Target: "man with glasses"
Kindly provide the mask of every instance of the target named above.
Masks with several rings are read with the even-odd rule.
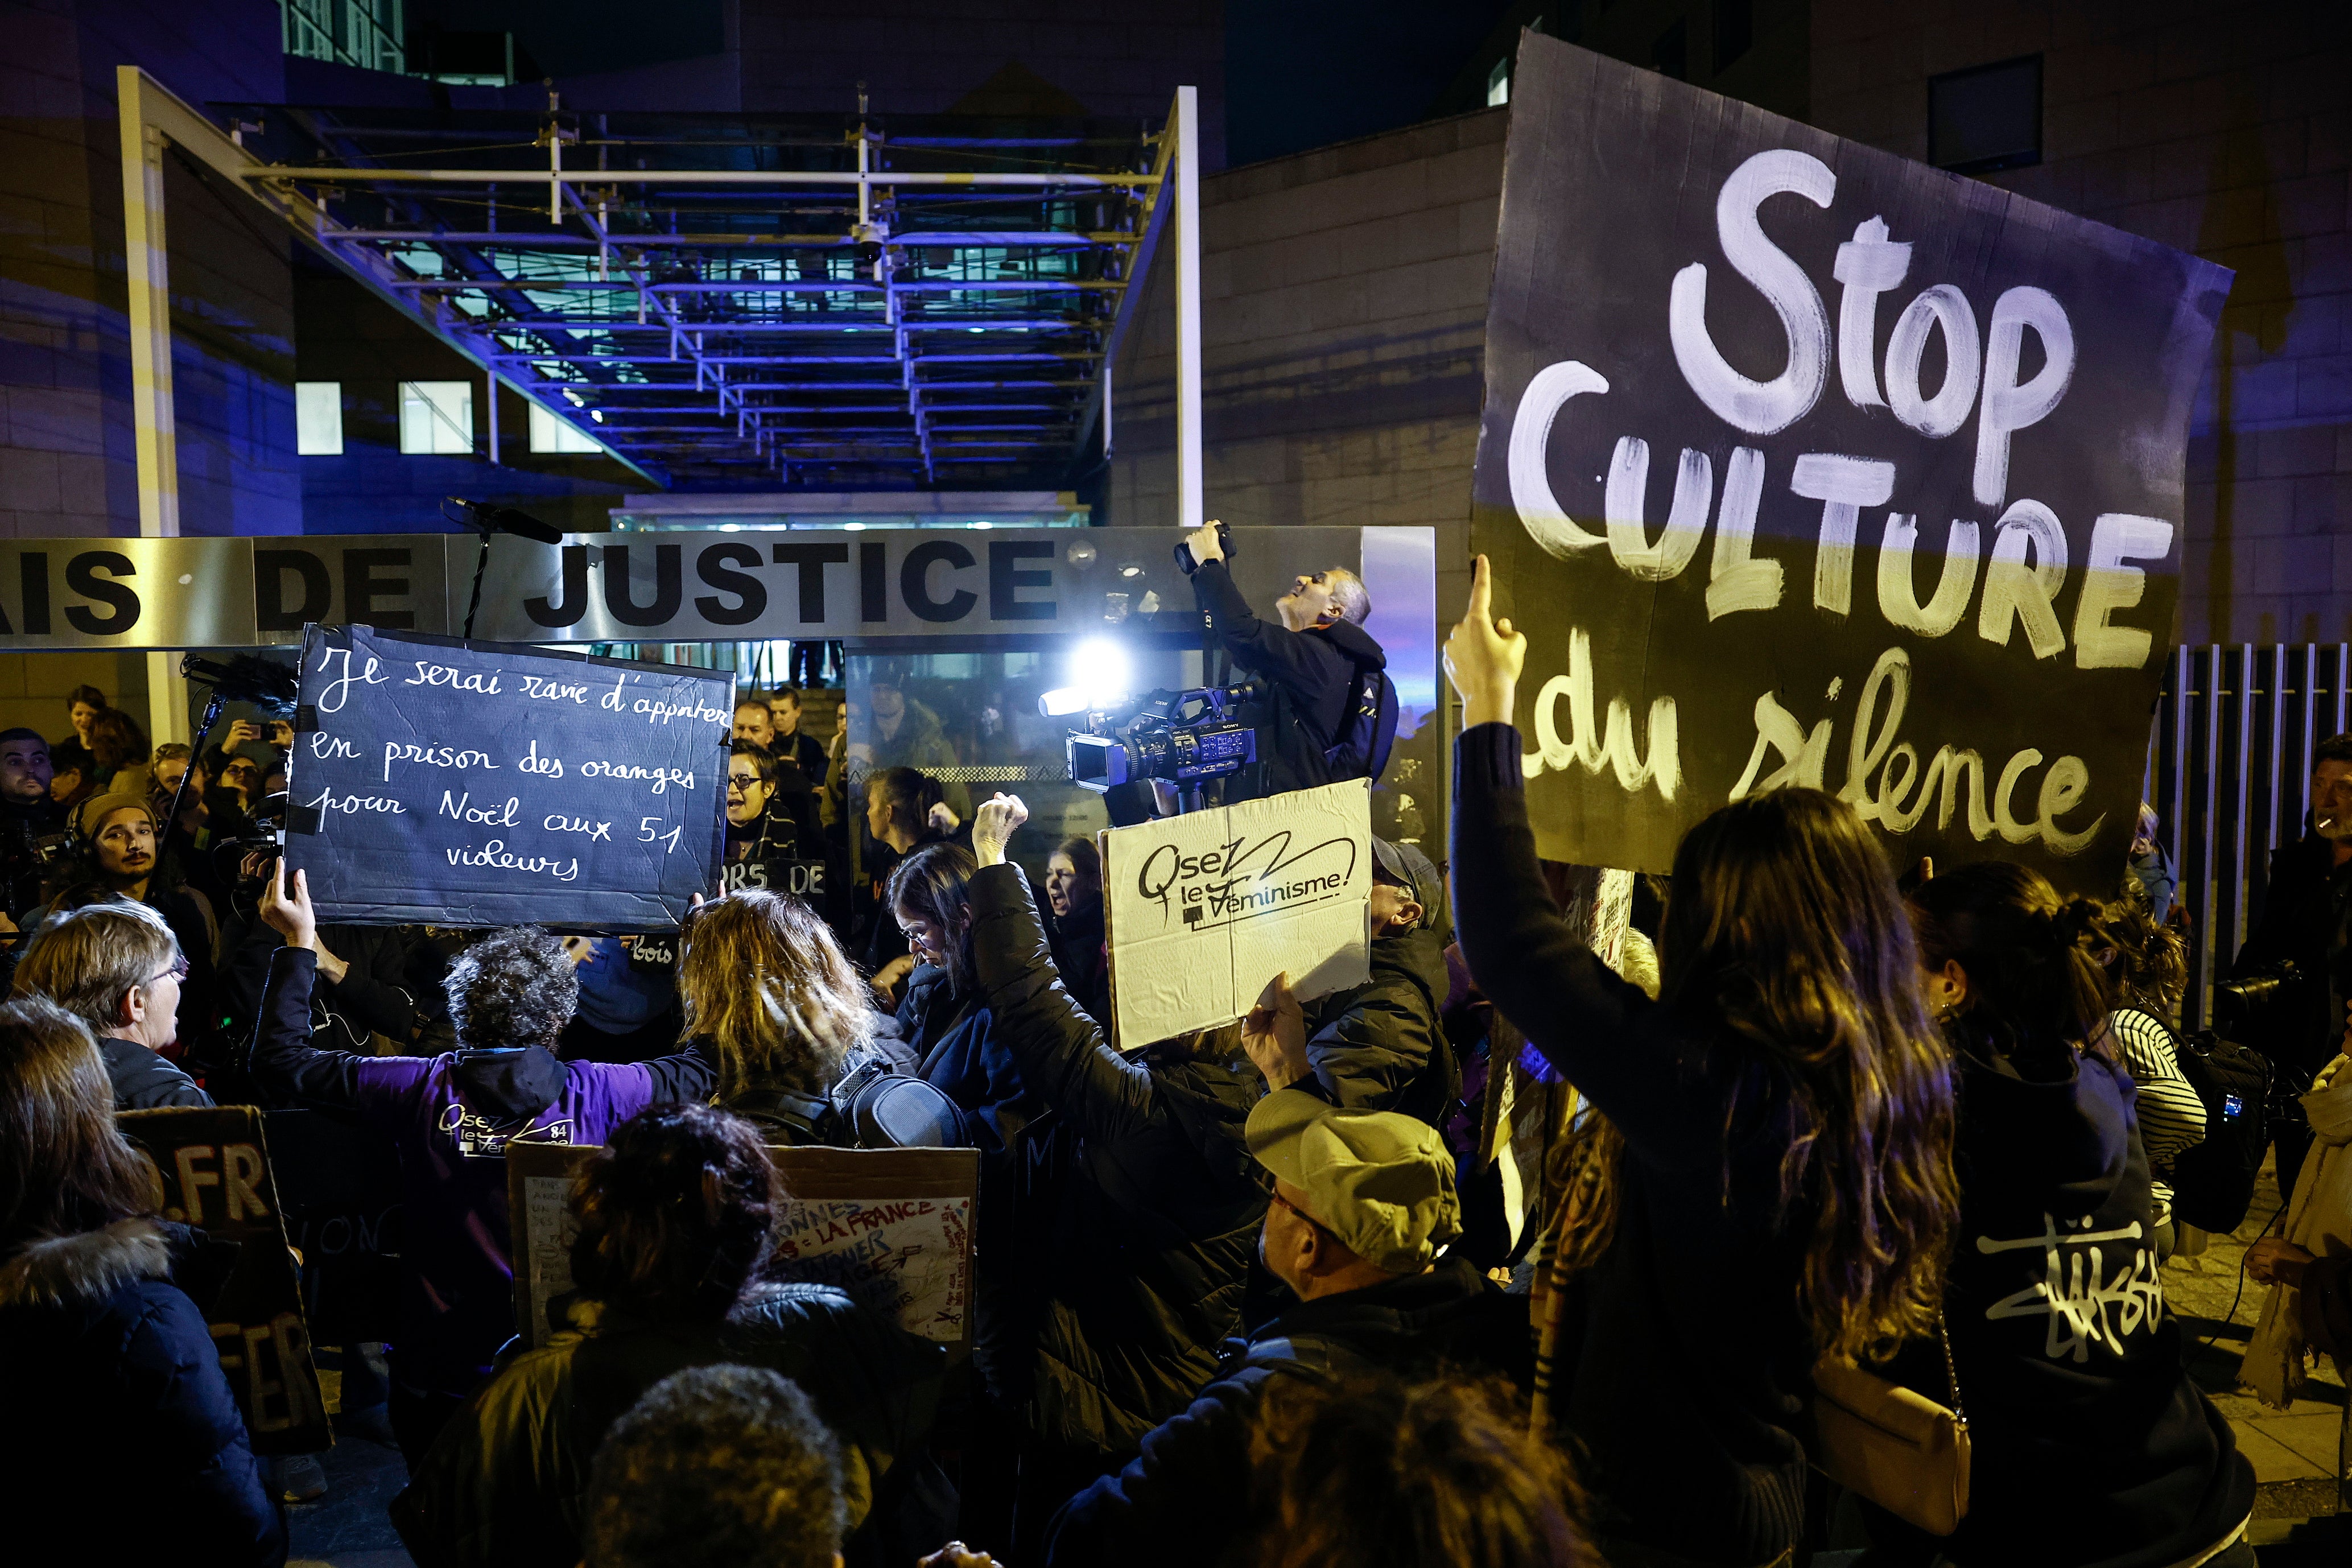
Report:
[[[1379,778],[1395,727],[1395,699],[1385,673],[1385,653],[1362,626],[1371,609],[1369,593],[1358,575],[1339,566],[1294,576],[1291,591],[1276,601],[1276,623],[1257,618],[1234,582],[1223,556],[1220,526],[1213,522],[1188,537],[1196,601],[1219,643],[1238,668],[1265,679],[1271,694],[1259,707],[1257,763],[1227,783],[1223,799],[1230,803],[1360,777]]]
[[[87,1023],[96,1038],[113,1089],[117,1110],[209,1106],[215,1102],[184,1071],[160,1054],[176,1044],[181,990],[190,968],[170,927],[151,909],[127,902],[103,902],[64,912],[47,921],[16,969],[16,984],[20,993],[45,996]]]

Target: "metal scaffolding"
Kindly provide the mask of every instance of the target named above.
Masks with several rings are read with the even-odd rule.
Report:
[[[1107,447],[1109,365],[1170,207],[1179,146],[1192,146],[1193,90],[1181,89],[1165,126],[929,117],[756,117],[568,111],[435,111],[240,106],[235,158],[211,157],[338,266],[509,386],[665,488],[949,483],[977,488],[1057,481]]]

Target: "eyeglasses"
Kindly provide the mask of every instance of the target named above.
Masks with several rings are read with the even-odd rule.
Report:
[[[1268,1195],[1271,1202],[1289,1211],[1300,1220],[1319,1233],[1328,1236],[1331,1234],[1325,1226],[1314,1216],[1282,1196],[1278,1189],[1269,1189]]]
[[[730,793],[745,792],[762,782],[757,775],[730,775],[727,781],[727,788]]]
[[[150,987],[166,978],[184,982],[190,973],[190,963],[183,954],[172,967],[151,977],[147,984]]]

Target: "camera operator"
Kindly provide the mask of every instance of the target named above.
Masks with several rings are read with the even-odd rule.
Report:
[[[1338,566],[1295,577],[1292,591],[1275,602],[1279,625],[1255,616],[1229,574],[1219,524],[1213,522],[1187,537],[1196,600],[1219,644],[1238,667],[1266,680],[1271,696],[1259,726],[1258,766],[1263,784],[1245,783],[1251,769],[1229,782],[1224,799],[1233,802],[1378,773],[1381,747],[1360,743],[1349,722],[1369,690],[1379,711],[1384,708],[1385,653],[1361,627],[1371,608],[1369,593],[1356,574]]]
[[[2273,1064],[2279,1079],[2273,1100],[2279,1191],[2290,1194],[2312,1139],[2299,1114],[2281,1124],[2274,1115],[2310,1086],[2315,1076],[2336,1054],[2346,1033],[2347,999],[2352,994],[2352,732],[2322,742],[2315,750],[2310,829],[2300,841],[2283,847],[2273,856],[2262,918],[2231,971],[2233,986],[2254,983],[2244,1011],[2243,1043],[2263,1052]]]
[[[67,828],[66,811],[51,798],[52,766],[47,742],[35,729],[15,727],[0,732],[0,901],[11,927],[39,901],[45,860],[64,848],[61,837]]]

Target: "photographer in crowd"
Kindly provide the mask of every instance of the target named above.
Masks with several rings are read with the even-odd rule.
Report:
[[[1263,621],[1251,609],[1226,568],[1221,525],[1213,521],[1187,537],[1196,601],[1214,637],[1237,668],[1265,679],[1269,689],[1258,731],[1258,764],[1263,784],[1228,781],[1227,803],[1360,777],[1378,779],[1396,725],[1395,698],[1385,672],[1386,654],[1362,628],[1371,610],[1370,595],[1358,575],[1339,566],[1295,576],[1291,591],[1276,601],[1276,622]]]
[[[2347,1030],[2347,1001],[2352,1001],[2352,973],[2347,973],[2347,947],[2352,944],[2352,732],[2328,738],[2315,748],[2309,830],[2298,842],[2280,847],[2272,858],[2261,921],[2237,956],[2231,978],[2252,1003],[2240,1024],[2223,1016],[2222,1030],[2269,1058],[2277,1072],[2272,1109],[2279,1190],[2290,1194],[2311,1143],[2310,1131],[2295,1099],[2336,1054]]]

